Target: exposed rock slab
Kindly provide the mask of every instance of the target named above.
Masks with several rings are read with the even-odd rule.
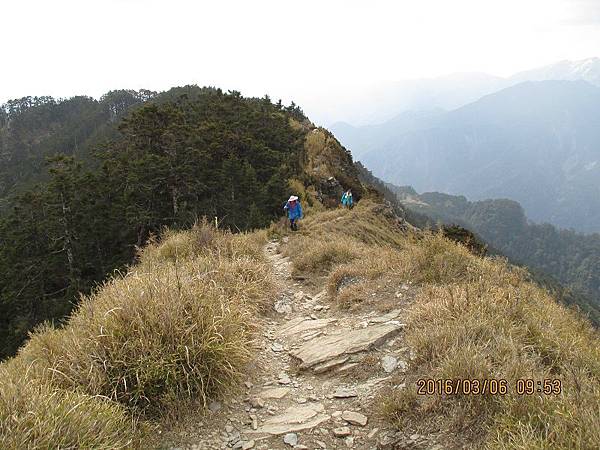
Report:
[[[382,316],[370,318],[368,320],[369,323],[384,323],[393,320],[397,318],[401,315],[402,311],[398,309],[397,310],[393,310],[386,314]]]
[[[339,388],[334,391],[333,396],[335,398],[348,398],[357,397],[358,395],[357,391],[355,389],[349,388]]]
[[[278,388],[274,388],[266,389],[260,392],[259,396],[264,399],[280,399],[284,397],[289,393],[290,389],[291,388],[280,387],[276,387]]]
[[[300,317],[302,318],[297,318],[290,321],[278,330],[277,335],[280,336],[289,336],[303,332],[319,329],[325,327],[331,323],[336,321],[338,319],[331,319],[327,318],[323,319],[318,319],[314,320],[308,317]]]
[[[353,425],[363,426],[362,427],[366,426],[368,421],[368,417],[360,413],[352,411],[344,411],[341,416],[343,420]]]
[[[256,430],[246,430],[246,434],[265,435],[279,435],[296,432],[313,428],[330,419],[330,416],[324,413],[325,410],[323,405],[319,403],[317,404],[308,404],[300,406],[294,406],[287,408],[283,414],[271,417],[265,421],[263,425]]]
[[[316,373],[323,373],[330,370],[335,367],[337,367],[347,362],[350,356],[341,356],[343,357],[332,359],[320,364],[318,364],[313,367],[313,371]]]
[[[386,323],[360,329],[347,329],[338,334],[316,338],[306,343],[297,349],[290,352],[291,355],[301,361],[300,369],[306,369],[330,360],[339,358],[344,355],[364,351],[379,344],[398,332],[399,332],[403,325],[394,321],[393,323]]]

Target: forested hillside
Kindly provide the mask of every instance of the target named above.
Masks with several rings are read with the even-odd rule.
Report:
[[[596,235],[589,237],[549,226],[528,224],[522,209],[514,201],[468,202],[463,198],[433,194],[413,195],[407,211],[396,201],[395,193],[359,164],[353,169],[349,153],[325,130],[313,128],[298,107],[272,103],[269,99],[246,99],[236,92],[226,93],[212,88],[182,87],[162,93],[125,91],[113,91],[97,101],[83,96],[61,101],[49,98],[26,98],[3,105],[0,131],[3,159],[1,175],[3,208],[0,217],[0,357],[13,353],[33,326],[45,320],[62,320],[71,310],[81,294],[89,292],[110,273],[134,261],[136,250],[166,226],[174,228],[188,227],[201,217],[217,218],[219,226],[237,231],[263,227],[281,214],[281,202],[289,195],[288,180],[318,173],[317,191],[330,195],[335,205],[341,185],[353,188],[356,198],[361,197],[361,186],[354,181],[359,173],[365,183],[375,186],[393,205],[396,213],[419,227],[439,219],[471,229],[512,260],[550,275],[577,291],[577,298],[599,299],[600,240]],[[447,237],[478,241],[463,230],[446,229]]]
[[[59,153],[77,157],[82,160],[90,161],[94,150],[99,143],[115,137],[119,121],[130,108],[154,97],[157,93],[145,90],[139,91],[122,90],[108,92],[98,100],[83,96],[62,100],[49,97],[27,97],[9,101],[0,107],[0,197],[6,205],[5,197],[12,192],[18,191],[39,181],[48,179],[45,164],[46,158]]]
[[[3,355],[12,354],[32,326],[45,319],[56,323],[39,327],[14,357],[0,363],[0,448],[14,450],[25,448],[279,448],[282,444],[310,448],[515,448],[598,448],[598,332],[576,312],[557,304],[558,299],[526,271],[501,259],[485,257],[486,248],[461,227],[440,227],[441,233],[418,229],[403,220],[404,212],[392,189],[377,180],[326,130],[314,126],[294,104],[289,107],[264,99],[245,99],[238,93],[188,87],[175,89],[128,110],[112,136],[91,147],[87,156],[51,154],[34,188],[21,187],[0,220],[1,326]],[[290,190],[303,200],[306,216],[295,233],[278,217]],[[472,380],[474,390],[431,392],[419,396],[419,379]],[[544,393],[518,391],[524,377],[544,381]],[[357,201],[353,209],[339,207],[340,193],[351,187]],[[485,380],[500,381],[503,391],[480,389]],[[405,216],[425,224],[432,219],[410,212]],[[231,233],[267,226],[249,233]]]
[[[81,292],[86,293],[113,271],[132,262],[137,248],[166,226],[173,228],[188,227],[201,217],[217,218],[220,227],[243,230],[264,226],[280,214],[282,201],[289,195],[288,180],[298,173],[301,160],[302,138],[307,131],[298,125],[305,119],[298,107],[274,104],[268,99],[246,99],[236,92],[224,93],[218,89],[191,87],[174,89],[158,95],[146,92],[111,92],[98,101],[82,97],[61,101],[48,98],[23,99],[4,105],[0,132],[3,157],[1,179],[5,207],[0,222],[0,358],[12,354],[35,324],[47,320],[60,320],[69,313]]]
[[[571,230],[561,230],[549,224],[537,224],[529,222],[521,205],[513,200],[499,199],[470,202],[463,196],[454,196],[435,192],[419,194],[412,188],[388,185],[388,188],[396,193],[403,205],[412,210],[430,217],[435,221],[446,223],[456,223],[471,229],[513,261],[549,275],[571,289],[581,299],[585,298],[594,307],[590,312],[597,322],[600,318],[599,312],[600,302],[600,234],[585,235]]]

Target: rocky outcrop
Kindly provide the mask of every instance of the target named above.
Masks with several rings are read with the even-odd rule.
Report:
[[[296,406],[292,406],[288,408],[281,414],[273,416],[267,419],[264,424],[255,430],[247,430],[246,435],[279,435],[311,429],[330,419],[329,415],[325,413],[325,408],[321,403]]]
[[[322,128],[314,128],[307,132],[304,143],[304,169],[307,175],[312,179],[320,201],[327,206],[337,206],[344,191],[351,188],[355,200],[357,201],[364,195],[364,188],[358,177],[358,171],[354,165],[349,151],[344,148],[330,132]]]
[[[290,355],[301,361],[300,368],[305,369],[333,360],[344,359],[344,356],[350,354],[367,350],[373,347],[392,336],[401,330],[404,325],[396,321],[389,321],[389,322],[360,329],[344,329],[338,334],[326,336],[314,339],[306,343],[296,350],[291,351]]]

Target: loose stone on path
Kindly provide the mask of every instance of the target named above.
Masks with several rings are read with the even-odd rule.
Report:
[[[265,403],[263,399],[259,397],[251,397],[249,400],[249,402],[252,407],[257,409],[262,408],[264,407]]]
[[[284,385],[290,384],[291,382],[291,380],[288,375],[284,372],[283,372],[279,374],[279,376],[278,383]]]
[[[338,398],[346,398],[357,397],[358,395],[356,391],[357,390],[346,388],[339,388],[333,393],[333,397]]]
[[[259,394],[260,397],[264,399],[280,399],[284,397],[289,393],[290,389],[291,388],[281,387],[275,387],[277,388],[272,388],[264,390]]]
[[[284,443],[292,447],[295,447],[298,443],[298,435],[295,433],[286,433],[283,439]]]
[[[341,416],[343,420],[353,425],[358,425],[362,427],[366,426],[368,420],[367,416],[357,412],[349,411],[344,411]]]
[[[283,345],[282,345],[279,343],[274,343],[270,345],[272,346],[271,347],[272,351],[278,353],[278,352],[282,352],[284,349]]]
[[[381,363],[383,368],[386,373],[390,373],[394,371],[398,365],[398,361],[395,357],[388,355],[387,355],[382,358]]]
[[[278,435],[300,431],[313,428],[330,419],[329,415],[325,413],[325,407],[321,404],[314,404],[310,403],[305,405],[289,407],[281,414],[268,418],[261,427],[256,430],[247,430],[245,434],[254,434],[259,435],[264,434],[269,435]]]
[[[335,437],[345,437],[351,435],[351,431],[349,427],[337,427],[339,428],[334,428],[332,431]]]
[[[210,401],[208,408],[211,412],[215,412],[219,411],[222,407],[221,403],[217,401],[212,401],[211,403]]]

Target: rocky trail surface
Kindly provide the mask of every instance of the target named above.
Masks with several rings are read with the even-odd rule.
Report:
[[[241,394],[227,401],[210,403],[208,412],[186,437],[188,444],[175,447],[190,449],[343,449],[422,449],[439,450],[446,447],[438,443],[436,436],[394,432],[378,418],[375,412],[378,390],[391,385],[393,375],[406,369],[411,352],[403,344],[402,309],[394,310],[384,314],[372,313],[360,314],[336,310],[328,304],[326,293],[305,281],[291,277],[291,262],[279,252],[280,242],[272,241],[266,245],[265,252],[281,285],[281,290],[273,306],[273,315],[264,323],[262,338],[257,340],[257,358]],[[396,389],[405,388],[401,383]]]

